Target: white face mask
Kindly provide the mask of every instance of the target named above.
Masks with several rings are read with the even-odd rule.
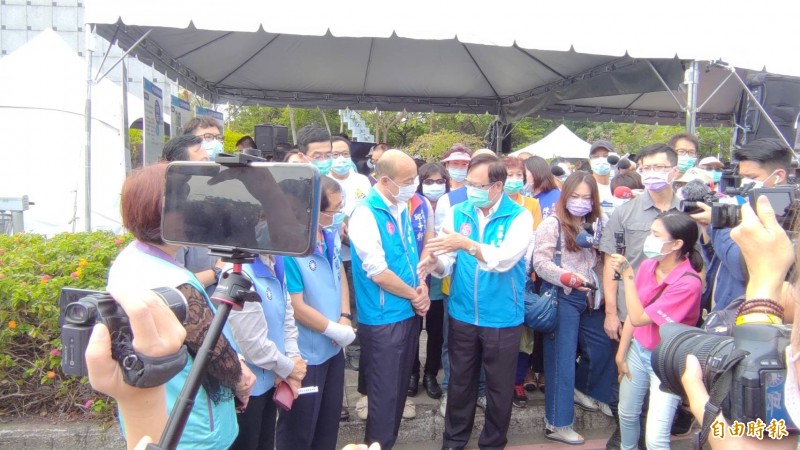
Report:
[[[446,190],[446,186],[443,184],[435,184],[431,185],[423,185],[422,188],[423,195],[431,201],[436,201],[444,194]]]
[[[800,358],[800,353],[792,356],[792,345],[787,345],[786,350],[785,361],[787,365],[786,378],[784,385],[784,404],[788,414],[792,421],[796,424],[800,423],[800,388],[798,385],[798,379],[797,370],[794,363]]]
[[[413,196],[416,192],[419,184],[419,178],[415,177],[413,184],[406,186],[400,186],[395,183],[391,178],[389,180],[398,187],[399,191],[398,194],[394,195],[395,201],[399,204],[408,202]]]

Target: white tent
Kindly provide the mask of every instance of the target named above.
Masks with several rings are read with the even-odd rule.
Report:
[[[588,158],[589,152],[591,145],[576,135],[564,125],[562,124],[552,132],[537,142],[512,153],[513,156],[517,156],[521,153],[526,152],[546,159],[550,159],[555,157],[572,158]]]
[[[51,235],[59,232],[84,230],[84,151],[85,141],[84,116],[86,85],[86,67],[83,60],[52,30],[46,30],[8,56],[0,59],[0,121],[3,125],[0,135],[0,197],[17,197],[26,194],[34,204],[24,213],[25,231]],[[120,232],[122,228],[119,209],[119,194],[125,174],[121,107],[122,91],[110,81],[105,80],[93,87],[92,118],[92,228]]]
[[[86,0],[85,21],[97,25],[97,32],[126,50],[143,38],[132,53],[187,88],[215,101],[336,108],[485,113],[497,114],[507,123],[529,115],[580,120],[605,120],[668,124],[683,123],[687,92],[681,88],[689,62],[721,59],[740,69],[743,77],[765,68],[773,73],[800,76],[795,29],[800,3],[795,0],[766,0],[755,9],[747,0],[677,0],[659,4],[634,0],[560,2],[501,0],[482,2],[412,0],[376,7],[371,0],[353,0],[344,5],[328,1],[256,2],[249,0],[227,0],[222,14],[216,2],[198,0],[189,8],[182,2],[110,0]],[[698,123],[732,125],[732,113],[742,89],[723,68],[699,66]],[[769,36],[768,42],[752,36]]]

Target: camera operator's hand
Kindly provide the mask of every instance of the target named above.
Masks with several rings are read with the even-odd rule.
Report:
[[[711,207],[702,202],[697,202],[697,206],[704,211],[689,215],[690,217],[702,227],[704,228],[711,224]]]
[[[758,216],[749,204],[742,205],[742,223],[731,230],[730,236],[740,248],[746,262],[750,278],[747,286],[746,299],[752,299],[757,298],[778,301],[780,297],[782,284],[794,260],[793,246],[787,234],[776,220],[775,213],[767,197],[761,195],[757,201]]]
[[[302,381],[306,374],[307,370],[307,365],[306,361],[299,356],[295,356],[290,358],[294,362],[294,366],[289,376],[290,378],[294,378],[299,381]]]
[[[139,388],[131,386],[124,382],[119,364],[111,355],[111,338],[106,325],[97,324],[94,328],[87,346],[85,356],[90,383],[95,390],[111,396],[117,400],[121,416],[125,419],[128,448],[133,449],[138,441],[147,436],[156,437],[160,436],[167,421],[165,389],[163,385],[151,388]],[[174,314],[164,302],[151,291],[133,292],[112,291],[111,294],[126,312],[129,317],[133,336],[133,346],[136,352],[151,357],[161,357],[175,354],[182,346],[186,336],[185,330]]]
[[[681,377],[681,382],[687,395],[691,411],[698,423],[702,424],[706,404],[710,397],[706,388],[703,383],[703,371],[697,358],[689,353],[686,360],[686,368]],[[797,446],[797,439],[795,435],[779,440],[766,439],[760,440],[750,437],[737,437],[726,434],[724,439],[717,438],[710,432],[708,442],[713,450],[724,449],[744,450],[769,449],[790,449],[795,450]],[[721,413],[716,419],[722,421],[727,430],[728,424]]]

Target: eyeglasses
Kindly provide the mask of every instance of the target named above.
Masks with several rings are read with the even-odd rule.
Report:
[[[468,181],[464,184],[468,187],[484,190],[490,187],[496,183],[491,182],[486,184],[482,184],[474,183]]]
[[[320,213],[330,216],[332,216],[343,212],[343,209],[338,209],[340,210],[326,211],[320,211]]]
[[[423,185],[432,185],[437,184],[442,185],[446,184],[447,181],[444,179],[427,179],[422,182]]]
[[[214,141],[212,140],[224,141],[224,135],[220,134],[216,134],[206,133],[202,135],[199,136],[201,137],[206,141]]]
[[[689,156],[694,157],[697,155],[697,151],[693,149],[675,149],[676,153],[680,156]]]
[[[638,173],[642,174],[650,172],[666,172],[672,168],[674,166],[668,165],[656,165],[654,166],[643,166],[638,169],[637,168]]]
[[[346,158],[350,158],[350,153],[348,152],[333,152],[331,154],[333,158],[339,158],[341,157]]]
[[[332,159],[333,155],[332,153],[318,153],[308,157],[310,160],[317,161]]]

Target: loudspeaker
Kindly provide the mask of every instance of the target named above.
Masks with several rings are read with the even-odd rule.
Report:
[[[787,140],[795,149],[800,145],[800,136],[798,128],[798,120],[800,120],[800,79],[768,74],[758,74],[752,79],[748,80],[748,86],[754,95]],[[751,98],[743,90],[736,112],[736,145],[743,145],[753,140],[761,138],[774,138],[778,137],[773,129],[765,119]]]
[[[260,151],[262,155],[274,154],[276,145],[282,143],[288,143],[288,128],[283,126],[263,124],[255,126],[255,140],[257,148]]]

